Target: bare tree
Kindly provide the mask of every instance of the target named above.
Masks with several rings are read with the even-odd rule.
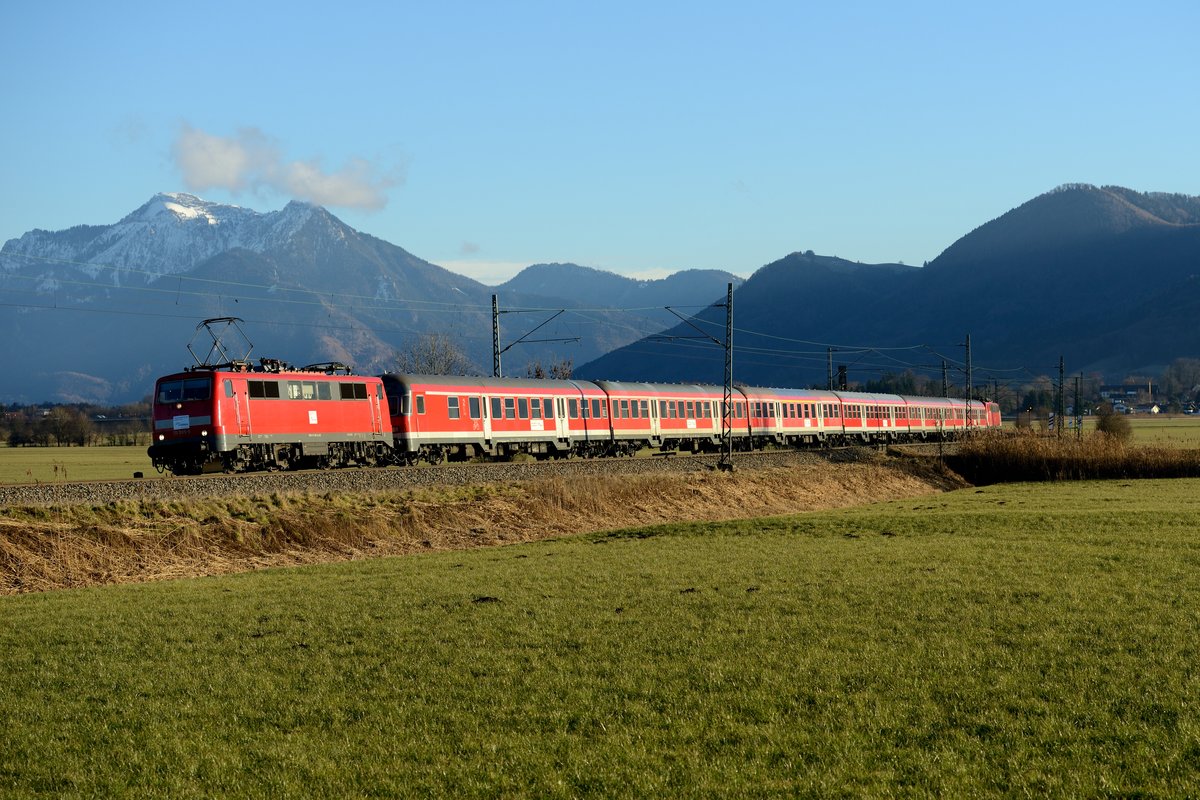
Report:
[[[549,378],[554,379],[567,380],[571,378],[573,373],[573,358],[566,358],[559,361],[554,362],[547,368],[539,361],[530,362],[526,368],[526,376],[530,378],[539,379]]]
[[[451,337],[444,334],[434,332],[420,335],[405,348],[396,352],[395,362],[399,372],[442,375],[478,375],[479,371],[477,367]]]

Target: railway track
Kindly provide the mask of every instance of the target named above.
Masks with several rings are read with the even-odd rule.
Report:
[[[676,455],[661,457],[614,459],[580,459],[535,462],[451,464],[438,466],[261,473],[234,475],[216,474],[188,477],[170,477],[161,479],[48,483],[0,486],[0,506],[97,505],[129,501],[173,501],[202,498],[260,496],[275,493],[357,493],[400,490],[427,485],[459,485],[547,479],[558,477],[607,476],[710,470],[716,467],[718,455]],[[759,469],[837,461],[854,461],[878,457],[880,451],[876,448],[858,447],[819,451],[778,450],[735,454],[735,469]]]

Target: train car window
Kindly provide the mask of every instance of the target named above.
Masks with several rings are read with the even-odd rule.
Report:
[[[642,416],[648,419],[650,415],[649,408],[649,400],[641,400],[640,404]]]
[[[586,398],[584,398],[581,403],[581,416],[584,420],[589,419],[590,404]]]
[[[570,419],[575,419],[579,418],[579,405],[577,399],[571,398],[568,402],[568,409]]]
[[[481,405],[480,398],[476,397],[470,397],[468,400],[469,414],[470,418],[476,420],[481,418]]]
[[[529,411],[528,409],[529,403],[527,398],[520,398],[517,400],[518,414],[518,418],[525,419],[529,418]]]
[[[626,398],[620,401],[620,409],[619,418],[629,418],[629,402]]]
[[[341,400],[354,399],[354,393],[353,384],[345,383],[339,383],[339,395]]]
[[[416,395],[415,398],[416,413],[419,415],[425,414],[425,397],[422,395]]]
[[[694,418],[695,415],[694,410],[694,401],[685,401],[684,408],[685,418]]]
[[[301,385],[302,398],[306,400],[312,400],[317,399],[317,392],[316,383],[312,381],[304,381]]]
[[[182,381],[168,381],[160,384],[157,399],[159,403],[172,403],[177,402],[181,399],[182,393]]]
[[[265,396],[264,383],[261,381],[251,380],[247,382],[248,397],[253,398],[261,398]]]
[[[503,416],[503,406],[502,399],[494,396],[491,400],[491,417],[494,419],[501,419]]]
[[[331,383],[326,382],[317,383],[317,391],[318,399],[323,400],[328,400],[332,399]]]
[[[411,415],[411,410],[412,404],[411,399],[411,394],[406,393],[403,396],[402,404],[400,414],[406,416]]]
[[[208,377],[201,379],[185,379],[183,382],[181,400],[185,401],[200,400],[206,400],[210,398],[211,394],[211,381]]]
[[[400,399],[392,395],[388,395],[388,400],[389,416],[400,416]]]
[[[460,418],[460,402],[458,397],[447,397],[447,405],[448,417],[449,419],[456,420]]]
[[[286,381],[287,391],[287,395],[288,399],[300,399],[301,395],[301,383],[298,381]]]
[[[543,398],[542,402],[543,404],[543,418],[553,418],[553,403],[551,398]]]
[[[514,398],[504,398],[504,409],[505,413],[504,415],[506,419],[516,419],[516,410]]]
[[[630,416],[633,418],[639,418],[639,405],[637,400],[630,401]]]
[[[541,400],[535,397],[530,404],[530,419],[542,419],[542,407]]]
[[[602,413],[603,405],[599,399],[592,399],[592,418],[602,418],[603,414]]]

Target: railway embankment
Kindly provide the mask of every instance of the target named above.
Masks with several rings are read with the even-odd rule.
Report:
[[[804,512],[931,494],[962,485],[961,480],[929,459],[898,459],[867,449],[818,454],[788,452],[738,455],[733,473],[716,471],[714,458],[671,458],[464,466],[401,470],[354,470],[238,476],[211,476],[166,481],[116,482],[9,487],[0,490],[0,594],[237,573],[256,569],[503,545],[585,533],[674,522],[741,519]]]

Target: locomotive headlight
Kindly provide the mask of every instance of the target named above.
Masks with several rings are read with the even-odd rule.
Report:
[[[158,440],[161,441],[165,440],[165,435],[161,434],[158,435]]]
[[[206,437],[208,433],[208,431],[207,430],[203,430],[201,433],[202,438],[203,437]]]

